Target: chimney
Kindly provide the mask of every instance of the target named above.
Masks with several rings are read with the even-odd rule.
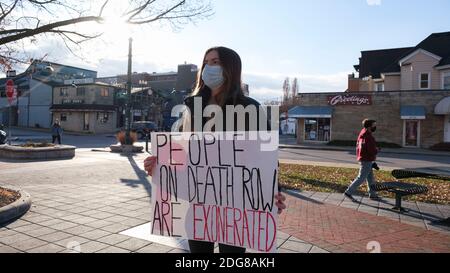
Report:
[[[360,91],[359,88],[360,79],[359,78],[355,78],[355,74],[353,73],[349,75],[348,76],[348,87],[347,92],[356,92]]]

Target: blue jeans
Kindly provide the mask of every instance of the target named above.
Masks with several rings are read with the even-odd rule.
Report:
[[[376,195],[376,193],[373,189],[372,185],[376,184],[375,183],[375,180],[373,175],[373,171],[372,167],[373,163],[372,161],[361,161],[360,164],[360,168],[358,176],[347,189],[346,192],[351,195],[358,189],[366,179],[368,183],[369,195],[372,195],[370,196]]]

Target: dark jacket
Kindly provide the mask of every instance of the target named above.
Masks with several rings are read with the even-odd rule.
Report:
[[[61,136],[63,131],[63,130],[59,125],[55,124],[54,124],[51,129],[52,136]]]
[[[375,161],[377,156],[378,150],[375,139],[370,131],[366,128],[362,129],[358,137],[357,142],[357,160],[360,161]]]
[[[184,102],[190,111],[191,115],[191,126],[190,131],[195,131],[194,126],[195,120],[199,118],[202,119],[202,128],[208,122],[208,118],[203,117],[203,111],[208,105],[211,95],[211,91],[208,87],[204,87],[197,95],[191,96],[186,98]],[[266,113],[261,117],[259,109],[260,103],[252,98],[245,96],[241,96],[236,98],[231,98],[228,100],[223,108],[223,122],[224,130],[226,130],[226,106],[231,105],[233,106],[242,105],[244,108],[250,105],[254,105],[257,109],[257,130],[260,130],[259,122],[262,117],[267,123],[267,130],[270,131],[270,122],[268,121]],[[194,99],[198,97],[202,98],[202,107],[201,116],[195,116],[194,105]],[[250,127],[250,120],[248,115],[246,115],[245,120],[245,131],[249,131]],[[234,131],[237,131],[237,115],[235,115],[234,126],[235,126]]]

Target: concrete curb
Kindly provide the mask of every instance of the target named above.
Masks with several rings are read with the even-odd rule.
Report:
[[[32,203],[30,194],[24,191],[19,189],[15,189],[9,186],[5,187],[1,186],[4,188],[15,191],[19,192],[21,196],[19,199],[12,203],[6,206],[0,208],[0,224],[2,224],[6,223],[23,215],[30,209]]]
[[[283,144],[279,145],[280,150],[281,149],[300,149],[313,150],[336,151],[340,151],[355,152],[355,148],[337,147],[333,146],[319,147],[308,146],[288,145],[284,145]],[[424,155],[437,156],[450,157],[450,153],[448,152],[444,152],[422,151],[405,151],[400,148],[397,150],[390,150],[382,149],[380,153],[381,154],[396,154],[419,155]]]

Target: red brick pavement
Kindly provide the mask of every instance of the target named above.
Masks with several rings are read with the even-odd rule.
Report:
[[[398,222],[385,217],[377,216],[357,211],[353,209],[339,207],[328,204],[324,204],[304,200],[287,195],[287,202],[288,208],[280,217],[279,226],[280,230],[300,239],[332,252],[342,253],[343,252],[369,252],[367,249],[367,244],[372,241],[380,243],[382,253],[413,253],[415,252],[424,253],[433,252],[431,253],[441,252],[450,253],[450,236],[443,233],[428,230],[418,227]]]

